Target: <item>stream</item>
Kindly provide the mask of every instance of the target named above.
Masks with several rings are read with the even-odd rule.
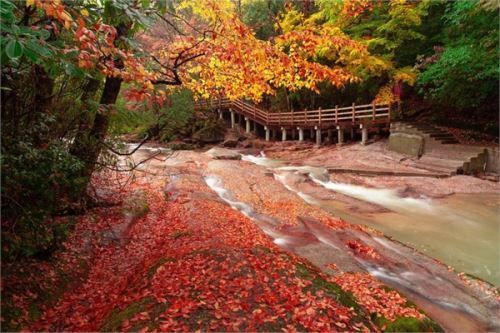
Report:
[[[335,263],[343,272],[367,272],[389,286],[399,291],[415,303],[447,331],[496,331],[500,329],[498,318],[498,302],[496,298],[464,283],[455,272],[436,262],[433,257],[461,271],[476,275],[498,286],[499,272],[496,261],[498,252],[498,197],[492,194],[454,195],[440,199],[433,199],[425,197],[406,197],[394,189],[366,187],[332,181],[327,170],[320,167],[294,166],[278,160],[269,159],[264,156],[242,155],[243,162],[213,159],[200,152],[187,152],[158,164],[165,166],[192,166],[189,175],[199,177],[227,204],[249,218],[280,247],[307,259],[312,263],[329,274],[339,274],[328,270],[328,264]],[[380,260],[371,260],[355,254],[346,247],[346,242],[357,240],[372,248],[380,254]],[[346,221],[351,227],[332,228],[317,219],[322,215]],[[282,210],[279,215],[265,207],[272,207],[273,203],[282,203],[294,211]],[[362,225],[381,231],[390,239],[376,232],[366,232]],[[296,223],[284,223],[287,218],[293,218]],[[276,186],[280,182],[284,187]]]
[[[478,277],[496,286],[500,285],[500,264],[497,259],[500,252],[499,232],[500,222],[500,200],[497,194],[489,193],[467,194],[455,194],[441,199],[402,197],[394,189],[370,188],[357,185],[339,183],[330,181],[328,171],[322,168],[303,166],[287,166],[281,161],[269,159],[263,156],[244,155],[242,159],[273,170],[275,177],[290,190],[295,192],[309,204],[317,205],[326,211],[351,223],[366,225],[380,231],[389,236],[423,252],[462,272]],[[364,214],[359,212],[350,205],[339,201],[316,198],[314,192],[303,193],[298,188],[296,173],[303,174],[316,184],[334,193],[338,193],[385,208],[386,211]]]

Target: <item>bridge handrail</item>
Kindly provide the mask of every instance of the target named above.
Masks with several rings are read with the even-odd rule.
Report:
[[[386,118],[386,122],[390,122],[391,110],[391,104],[383,103],[378,104],[374,103],[359,105],[352,104],[351,106],[339,107],[325,109],[305,110],[293,112],[271,112],[262,109],[248,102],[241,100],[232,101],[227,98],[222,98],[217,100],[200,100],[195,103],[195,109],[217,108],[228,107],[233,109],[244,115],[267,126],[271,125],[284,126],[298,126],[303,125],[320,126],[323,124],[331,124],[364,122],[368,120],[374,121],[380,119]]]

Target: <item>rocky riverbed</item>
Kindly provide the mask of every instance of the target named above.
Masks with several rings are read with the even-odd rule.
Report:
[[[5,280],[4,305],[9,311],[3,322],[16,329],[89,331],[100,330],[228,330],[277,331],[281,330],[402,331],[498,331],[499,298],[495,287],[465,274],[454,258],[471,261],[460,248],[476,245],[476,261],[490,265],[488,260],[496,256],[490,237],[499,225],[485,227],[461,222],[489,222],[498,206],[497,184],[466,176],[439,179],[431,177],[369,176],[346,172],[331,172],[332,168],[379,171],[422,172],[396,154],[380,152],[383,146],[364,147],[356,146],[322,148],[276,144],[263,149],[235,149],[213,148],[207,151],[171,151],[157,146],[145,146],[131,156],[137,165],[133,172],[116,175],[112,172],[99,175],[94,184],[101,198],[122,202],[117,206],[107,209],[98,208],[79,218],[75,232],[50,264],[33,263],[28,270],[35,272],[30,281]],[[468,210],[463,210],[464,195],[480,196]],[[499,271],[487,266],[493,283]],[[14,311],[21,311],[22,316],[11,320]],[[453,253],[450,258],[440,258],[439,253]],[[15,277],[16,267],[9,267],[11,277]],[[120,167],[128,168],[131,164],[124,160]],[[63,283],[69,276],[73,279],[71,284]],[[27,267],[21,267],[22,275],[26,276]],[[447,190],[434,189],[447,184]],[[35,308],[38,317],[31,317]]]
[[[174,168],[187,164],[196,164],[207,185],[226,203],[254,221],[278,246],[310,261],[324,272],[334,276],[343,272],[368,272],[385,283],[401,291],[425,310],[447,330],[482,330],[494,323],[497,315],[497,302],[494,289],[482,282],[459,273],[465,268],[476,267],[479,261],[485,266],[467,271],[494,283],[498,282],[498,269],[496,265],[498,246],[492,237],[499,226],[494,222],[499,204],[497,183],[466,176],[435,178],[430,172],[415,167],[410,160],[398,154],[387,151],[381,143],[370,148],[354,145],[338,148],[317,148],[301,144],[277,144],[260,151],[255,149],[231,150],[215,148],[206,153],[198,152],[179,152],[166,163]],[[404,173],[413,172],[422,176],[375,175],[388,170]],[[348,173],[349,169],[374,171],[370,176]],[[485,226],[460,228],[468,223],[485,223]],[[469,210],[458,207],[468,201],[473,201]],[[474,236],[471,241],[463,238],[464,232]],[[467,252],[478,243],[488,244],[476,246],[472,256]],[[467,195],[477,196],[481,202],[471,200]],[[345,171],[339,173],[327,171],[340,168]],[[490,212],[480,212],[482,205]],[[240,152],[243,162],[236,156]],[[359,253],[367,250],[371,255]]]

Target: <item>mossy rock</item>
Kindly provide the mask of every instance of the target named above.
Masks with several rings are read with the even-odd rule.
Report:
[[[110,313],[104,321],[100,331],[105,332],[115,332],[120,331],[121,326],[124,321],[132,318],[136,314],[141,312],[148,311],[151,319],[146,322],[142,321],[138,322],[130,331],[136,331],[147,325],[152,329],[155,325],[155,321],[159,315],[165,311],[169,307],[169,303],[156,303],[152,296],[149,296],[130,304],[122,310],[115,310]]]
[[[322,290],[331,296],[332,296],[343,305],[347,307],[353,307],[358,313],[363,311],[356,301],[355,297],[352,293],[342,290],[338,284],[331,282],[329,282],[324,279],[318,274],[310,269],[306,266],[302,264],[296,264],[297,275],[302,278],[312,281],[312,286],[308,287],[315,291]]]
[[[146,196],[144,191],[139,190],[134,192],[131,196],[126,199],[122,212],[126,215],[130,216],[133,218],[139,218],[145,215],[149,211],[149,207]]]
[[[397,317],[395,321],[390,321],[383,317],[379,317],[373,320],[375,324],[386,332],[443,332],[444,330],[436,323],[432,320],[428,318],[421,320],[411,317]]]
[[[153,266],[151,266],[146,274],[147,278],[150,279],[153,277],[156,272],[158,268],[167,262],[174,262],[175,260],[175,259],[167,257],[168,258],[162,258],[157,261]]]

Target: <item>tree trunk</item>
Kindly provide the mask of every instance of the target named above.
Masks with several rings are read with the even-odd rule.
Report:
[[[76,137],[72,149],[72,154],[81,160],[84,164],[81,174],[82,180],[82,186],[78,192],[76,200],[85,195],[86,188],[91,176],[94,171],[100,154],[102,150],[102,143],[105,139],[107,134],[109,122],[109,110],[111,106],[115,104],[121,88],[122,78],[107,76],[101,96],[98,109],[96,110],[92,125],[89,131],[84,130],[79,132]],[[126,36],[132,25],[120,24],[117,28],[117,35],[115,42],[119,40],[121,36]],[[115,67],[119,69],[125,67],[121,59],[115,62]],[[91,82],[93,88],[95,82]]]
[[[104,140],[107,134],[109,122],[109,110],[110,106],[115,104],[121,87],[121,78],[107,77],[105,82],[100,101],[100,106],[96,112],[92,124],[84,121],[76,137],[71,151],[73,155],[79,158],[84,164],[82,175],[85,179],[86,184],[95,169],[96,163],[101,152],[101,144]],[[90,86],[95,87],[95,82],[92,82]],[[85,127],[91,124],[91,127]]]

